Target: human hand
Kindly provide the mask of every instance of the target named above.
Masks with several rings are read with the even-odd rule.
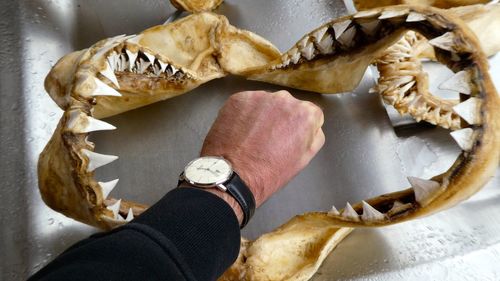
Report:
[[[324,121],[323,113],[319,107],[310,102],[296,99],[286,91],[280,91],[272,93],[261,91],[246,91],[232,95],[220,110],[217,118],[204,141],[201,156],[222,156],[231,162],[234,170],[248,186],[254,195],[257,207],[288,182],[305,167],[324,144],[325,137],[321,127]],[[234,199],[226,194],[212,190],[228,202],[235,210],[237,215],[241,220],[241,209]]]

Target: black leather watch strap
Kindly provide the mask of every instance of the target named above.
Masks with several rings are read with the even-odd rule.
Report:
[[[224,185],[227,189],[227,191],[239,204],[243,212],[243,219],[240,228],[243,228],[249,221],[255,212],[256,204],[253,194],[247,186],[234,171],[232,176]]]

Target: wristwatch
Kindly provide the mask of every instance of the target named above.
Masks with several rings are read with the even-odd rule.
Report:
[[[238,203],[240,205],[243,212],[243,220],[241,226],[242,229],[254,214],[256,205],[254,196],[250,190],[233,169],[231,163],[222,157],[214,156],[205,156],[193,160],[187,164],[180,176],[178,186],[187,186],[206,189],[216,188],[231,195]]]

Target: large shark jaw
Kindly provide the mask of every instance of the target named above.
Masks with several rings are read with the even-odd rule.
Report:
[[[281,276],[281,280],[306,280],[311,277],[323,259],[353,227],[382,226],[429,215],[459,203],[478,191],[494,172],[498,164],[500,147],[499,100],[488,73],[487,61],[474,36],[464,23],[440,10],[420,7],[399,6],[372,10],[334,20],[306,35],[285,54],[281,54],[268,42],[254,34],[231,27],[223,17],[208,13],[195,15],[165,26],[154,27],[134,37],[117,37],[100,42],[88,49],[68,55],[55,66],[46,81],[47,91],[65,112],[53,136],[40,156],[38,168],[40,189],[44,200],[50,207],[82,222],[102,228],[109,229],[124,223],[145,210],[147,206],[130,201],[109,197],[110,192],[119,182],[115,179],[98,183],[94,178],[94,170],[115,160],[116,156],[94,153],[95,145],[87,140],[89,133],[98,130],[113,130],[113,126],[97,119],[116,114],[184,93],[208,81],[230,73],[245,76],[251,79],[324,93],[353,90],[367,67],[409,30],[413,30],[433,41],[437,58],[458,74],[465,70],[465,84],[470,91],[461,95],[461,105],[455,111],[460,117],[461,129],[451,133],[463,151],[448,172],[429,179],[408,178],[412,188],[365,200],[353,205],[347,203],[345,209],[308,213],[296,217],[279,229],[245,245],[241,252],[242,260],[227,272],[235,273],[236,279],[253,280],[271,280],[265,276]],[[290,256],[294,262],[284,274],[271,258],[268,263],[261,263],[277,247],[267,247],[274,244],[284,248],[277,261],[287,261]],[[189,34],[200,34],[201,40],[194,49],[189,47],[193,39]],[[166,37],[181,42],[164,51]],[[166,32],[156,37],[154,32]]]

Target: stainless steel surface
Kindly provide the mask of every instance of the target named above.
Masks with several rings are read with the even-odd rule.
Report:
[[[125,33],[130,34],[163,22],[174,9],[165,1],[0,1],[0,30],[2,47],[0,51],[1,176],[0,205],[1,217],[0,280],[21,280],[36,271],[70,245],[97,230],[65,217],[47,208],[40,199],[36,177],[36,166],[38,155],[52,134],[61,112],[44,91],[43,79],[56,60],[67,52],[87,47],[102,38]],[[255,237],[276,227],[295,214],[312,210],[328,210],[332,203],[341,208],[347,200],[352,202],[408,186],[406,175],[427,176],[437,173],[451,163],[458,150],[445,130],[431,129],[403,131],[396,136],[380,99],[366,90],[373,85],[368,75],[354,93],[330,96],[291,90],[296,97],[310,100],[321,105],[325,112],[326,145],[308,167],[282,190],[261,207],[243,233],[248,237]],[[353,232],[324,263],[314,280],[418,280],[425,278],[432,280],[500,280],[500,203],[500,179],[497,173],[484,190],[455,208],[421,220],[379,229],[360,229]],[[178,176],[186,163],[196,157],[203,139],[219,108],[232,92],[249,89],[279,89],[271,85],[246,81],[235,76],[211,82],[188,94],[106,120],[118,127],[116,131],[93,135],[98,151],[120,155],[120,160],[98,171],[100,179],[120,178],[119,185],[112,195],[152,204],[175,185]],[[341,1],[228,0],[217,12],[227,15],[232,23],[260,34],[285,50],[305,33],[346,11]],[[500,83],[500,57],[492,62],[493,72]]]

